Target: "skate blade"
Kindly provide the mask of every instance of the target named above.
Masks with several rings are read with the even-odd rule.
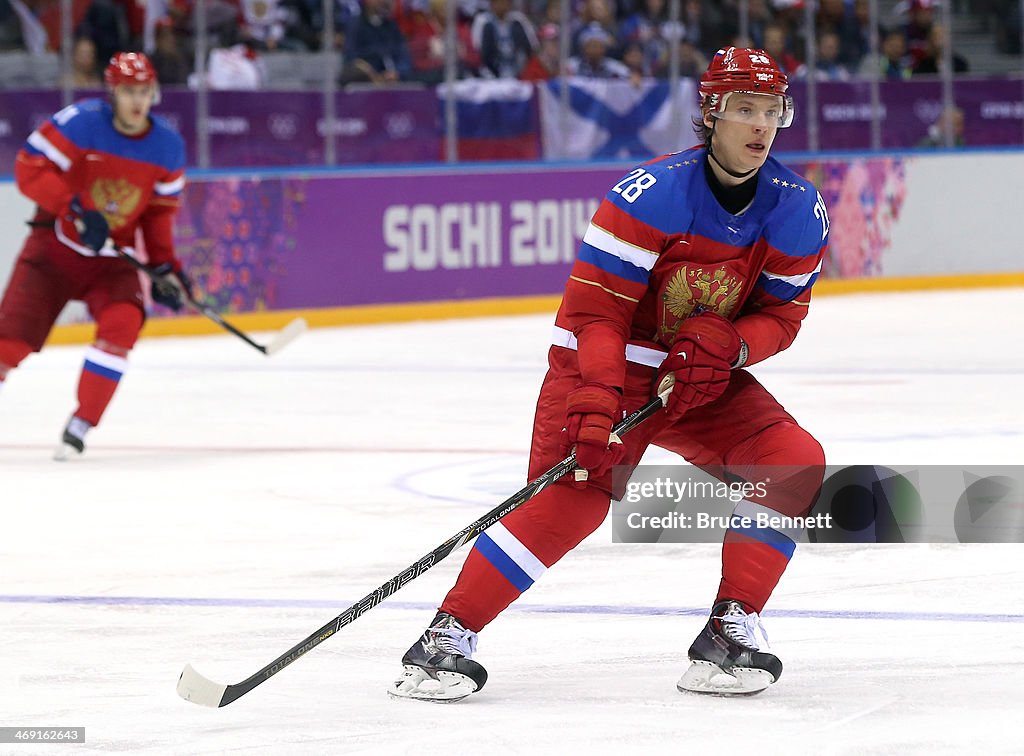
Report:
[[[766,670],[743,667],[733,667],[727,672],[717,665],[703,661],[692,661],[691,665],[676,684],[679,691],[728,696],[733,695],[749,695],[759,693],[775,682],[775,678]]]
[[[55,450],[52,457],[54,461],[64,462],[75,458],[81,456],[82,452],[69,444],[61,443]]]
[[[405,665],[403,674],[389,687],[388,694],[395,698],[427,701],[439,703],[450,703],[462,700],[477,690],[477,684],[466,676],[458,673],[438,670],[435,678],[422,668],[412,665]]]

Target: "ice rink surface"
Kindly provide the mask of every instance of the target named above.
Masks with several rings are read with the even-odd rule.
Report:
[[[0,746],[0,753],[510,754],[515,753],[1024,753],[1019,717],[1024,703],[1024,545],[802,545],[763,616],[775,650],[786,666],[780,682],[757,697],[729,699],[680,694],[674,686],[718,584],[719,548],[712,545],[613,545],[608,522],[482,633],[477,657],[491,674],[482,693],[451,706],[390,700],[384,688],[458,573],[465,551],[456,554],[226,709],[204,709],[177,698],[174,685],[185,662],[220,682],[238,683],[522,486],[534,403],[544,370],[551,316],[314,330],[270,360],[230,336],[142,341],[116,399],[83,458],[61,466],[49,456],[72,405],[83,347],[52,347],[12,373],[0,396],[0,576],[0,726],[86,726],[86,746]],[[795,346],[752,371],[822,443],[832,464],[1021,464],[1024,459],[1024,353],[1019,346],[1024,289],[819,297]],[[647,460],[669,462],[672,456],[654,449]]]

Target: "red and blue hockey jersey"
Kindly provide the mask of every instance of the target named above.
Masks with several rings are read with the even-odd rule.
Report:
[[[556,320],[553,344],[578,350],[583,380],[622,388],[626,361],[653,366],[660,365],[682,321],[696,311],[712,311],[732,320],[749,349],[747,364],[756,363],[790,346],[807,312],[811,288],[819,273],[828,241],[829,223],[825,206],[814,186],[770,157],[759,171],[754,199],[746,209],[736,216],[726,211],[712,193],[704,173],[705,149],[696,148],[654,160],[633,170],[611,189],[592,219],[579,250]]]
[[[185,149],[183,139],[157,116],[150,115],[151,127],[139,135],[129,136],[115,130],[111,105],[103,99],[91,99],[70,105],[55,114],[31,134],[17,156],[15,174],[19,190],[38,204],[34,225],[50,224],[67,207],[72,197],[79,196],[84,207],[100,210],[108,221],[112,242],[123,247],[134,247],[136,230],[141,229],[150,263],[174,262],[172,223],[185,183],[184,173]],[[94,251],[61,232],[61,223],[54,230],[62,242],[84,255],[96,255]],[[100,254],[117,254],[111,249],[104,249]]]

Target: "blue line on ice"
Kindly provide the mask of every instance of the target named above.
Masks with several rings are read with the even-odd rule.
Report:
[[[353,602],[342,600],[302,599],[127,596],[19,595],[0,595],[0,604],[61,604],[85,606],[167,606],[249,608],[329,608],[341,611]],[[774,618],[799,618],[966,622],[1007,623],[1024,623],[1024,614],[998,613],[962,613],[950,612],[776,609],[768,612]],[[510,611],[532,613],[646,616],[705,616],[709,610],[705,607],[667,607],[612,605],[538,605],[523,604],[510,607]],[[435,611],[437,603],[388,601],[380,605],[389,609]]]

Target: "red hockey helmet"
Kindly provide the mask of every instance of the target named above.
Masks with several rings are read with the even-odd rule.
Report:
[[[706,108],[713,117],[724,117],[728,95],[740,92],[750,94],[779,96],[782,106],[778,114],[778,128],[788,127],[793,122],[794,110],[792,98],[785,94],[789,84],[788,78],[771,56],[765,50],[729,47],[721,49],[715,54],[706,71],[701,77],[699,90],[702,108]]]
[[[104,72],[104,80],[107,87],[111,89],[118,85],[127,84],[158,84],[156,71],[146,54],[139,52],[119,52],[111,58]]]

